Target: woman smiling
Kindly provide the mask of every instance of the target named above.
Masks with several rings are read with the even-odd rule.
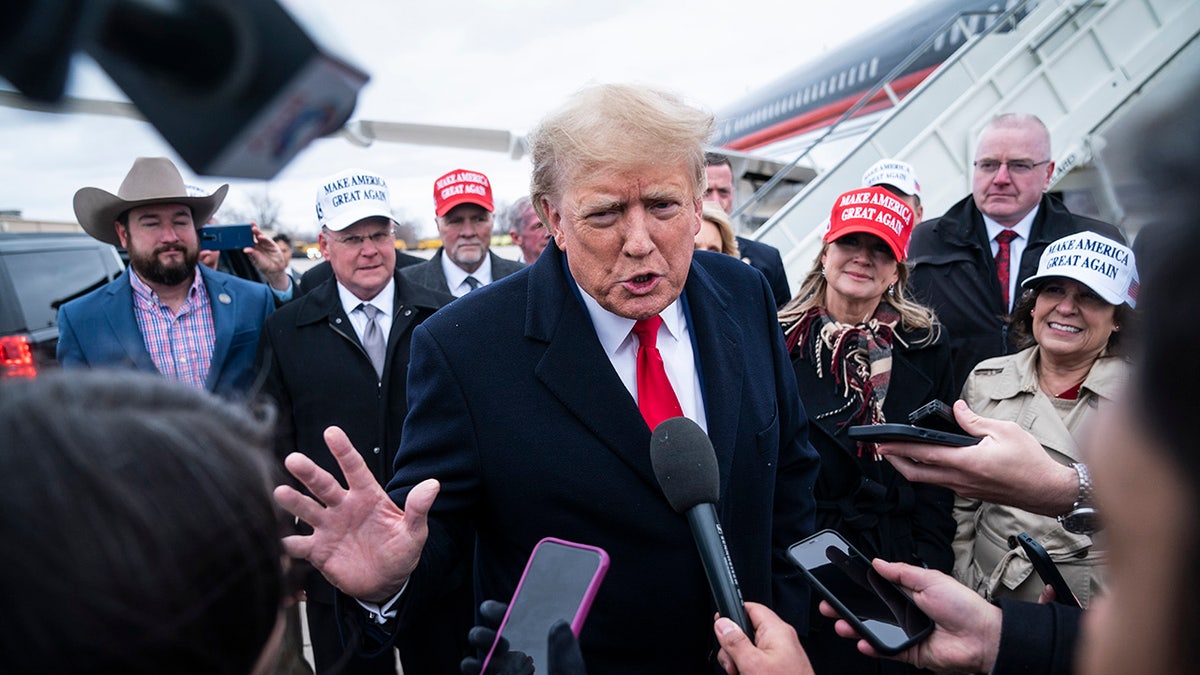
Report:
[[[1077,467],[1082,485],[1090,482],[1086,466],[1080,464],[1078,438],[1100,401],[1112,398],[1129,376],[1129,364],[1121,355],[1121,340],[1128,335],[1138,283],[1133,254],[1126,246],[1086,231],[1058,240],[1044,250],[1037,273],[1022,284],[1026,290],[1014,309],[1011,328],[1027,348],[1018,353],[981,362],[973,371],[964,386],[963,399],[980,415],[1014,421],[1037,437],[1049,455],[1061,463]],[[1043,544],[1084,607],[1103,587],[1101,566],[1105,558],[1091,537],[1095,524],[1081,517],[1056,519],[990,503],[959,498],[956,504],[955,573],[961,581],[987,598],[1008,597],[1036,601],[1044,588],[1022,549],[1014,544],[1016,535],[1024,530]]]

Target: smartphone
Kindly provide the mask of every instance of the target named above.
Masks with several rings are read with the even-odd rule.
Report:
[[[815,590],[881,654],[894,655],[916,644],[929,635],[933,628],[933,621],[897,586],[878,575],[867,559],[834,530],[823,530],[789,547],[789,556],[799,567]]]
[[[484,661],[482,672],[486,675],[500,637],[508,640],[509,651],[520,651],[531,657],[536,672],[545,672],[547,667],[548,634],[552,626],[560,621],[568,621],[574,634],[578,636],[594,598],[609,565],[609,556],[603,549],[550,537],[537,542],[512,598],[493,645]]]
[[[858,425],[849,427],[847,433],[850,439],[879,443],[886,442],[917,442],[959,447],[963,447],[978,444],[981,439],[973,436],[936,430],[923,427],[896,423],[886,423],[874,425]]]
[[[1038,541],[1024,531],[1017,535],[1017,540],[1025,551],[1032,565],[1044,584],[1050,585],[1054,590],[1056,602],[1073,607],[1081,607],[1080,603],[1061,574],[1045,549]]]
[[[935,399],[913,411],[909,416],[909,423],[915,426],[962,435],[969,436],[959,425],[954,415],[953,408],[940,400]]]
[[[200,249],[205,250],[224,250],[241,249],[255,245],[252,230],[252,224],[211,224],[201,227],[199,231]]]

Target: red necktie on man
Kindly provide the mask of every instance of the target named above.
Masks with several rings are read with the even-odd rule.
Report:
[[[633,331],[639,342],[637,354],[637,377],[638,407],[652,432],[662,421],[674,417],[682,416],[682,410],[676,395],[667,377],[663,360],[656,344],[658,330],[662,323],[661,317],[657,315],[649,318],[638,320],[633,327]]]
[[[996,273],[1000,284],[1005,311],[1008,312],[1011,306],[1010,289],[1010,245],[1012,240],[1018,236],[1012,229],[1004,229],[994,237],[999,245],[995,258]]]

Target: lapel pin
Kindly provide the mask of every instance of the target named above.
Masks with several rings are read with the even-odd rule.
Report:
[[[218,298],[219,302],[226,305],[231,304],[232,298],[226,293],[219,293]]]

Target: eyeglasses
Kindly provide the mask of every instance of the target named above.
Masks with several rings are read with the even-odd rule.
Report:
[[[1011,160],[1004,162],[998,160],[987,159],[975,161],[974,164],[975,168],[986,174],[993,174],[997,172],[1002,164],[1006,166],[1010,174],[1017,175],[1022,175],[1029,174],[1036,167],[1049,163],[1050,160],[1035,162],[1028,160]]]
[[[361,247],[363,243],[369,240],[374,246],[383,246],[391,242],[394,238],[395,232],[390,228],[386,230],[377,232],[368,236],[360,235],[349,235],[334,239],[340,244],[355,248]]]

